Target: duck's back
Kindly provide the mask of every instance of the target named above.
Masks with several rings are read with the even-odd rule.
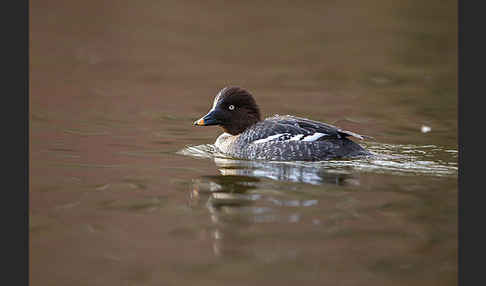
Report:
[[[369,152],[356,143],[346,137],[353,136],[363,140],[362,136],[352,132],[340,129],[334,126],[320,122],[298,117],[286,115],[281,117],[277,115],[259,122],[252,126],[236,137],[232,138],[233,142],[228,147],[225,151],[230,155],[239,158],[247,159],[278,160],[287,161],[291,160],[300,161],[311,161],[326,160],[334,158],[345,158],[358,156],[369,155]]]

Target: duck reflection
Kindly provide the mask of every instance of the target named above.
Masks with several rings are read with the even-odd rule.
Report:
[[[358,180],[350,174],[342,172],[338,173],[310,165],[247,161],[216,158],[215,162],[221,174],[212,176],[202,176],[193,180],[190,201],[193,208],[200,207],[208,209],[212,224],[211,237],[213,244],[213,251],[216,256],[248,256],[250,247],[244,246],[253,243],[245,234],[254,224],[271,223],[302,223],[319,224],[319,220],[303,214],[313,208],[318,212],[319,204],[319,195],[315,194],[326,190],[326,186],[333,187],[357,184]],[[288,182],[299,183],[305,184],[289,184]],[[315,186],[321,184],[323,188]]]
[[[278,181],[284,181],[311,184],[315,185],[328,184],[343,185],[359,183],[350,173],[342,170],[338,170],[326,169],[321,163],[303,162],[282,162],[260,161],[248,161],[220,158],[214,158],[215,163],[218,167],[222,175],[236,175],[270,179]]]

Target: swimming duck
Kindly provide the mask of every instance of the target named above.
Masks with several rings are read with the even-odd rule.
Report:
[[[350,131],[344,130],[332,125],[304,118],[288,115],[277,115],[261,120],[260,110],[252,94],[246,88],[234,87],[224,87],[215,97],[211,110],[203,117],[195,121],[193,125],[202,126],[220,125],[224,131],[217,139],[214,145],[219,152],[238,159],[282,161],[318,161],[339,158],[346,158],[369,155],[371,153],[347,137],[354,137],[362,140],[363,136]]]

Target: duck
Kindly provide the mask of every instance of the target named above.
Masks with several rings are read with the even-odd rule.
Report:
[[[342,159],[368,156],[372,154],[360,145],[349,138],[363,140],[365,136],[350,131],[344,130],[330,124],[290,115],[275,115],[262,120],[260,109],[253,96],[247,89],[237,86],[228,86],[223,88],[216,94],[211,108],[208,113],[192,124],[196,126],[220,126],[224,132],[218,136],[214,144],[217,151],[225,155],[236,159],[251,160],[284,161],[320,161],[343,158]]]

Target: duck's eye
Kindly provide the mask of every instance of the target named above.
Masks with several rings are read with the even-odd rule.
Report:
[[[233,105],[229,105],[228,109],[230,110],[234,110],[235,108],[235,106]]]

